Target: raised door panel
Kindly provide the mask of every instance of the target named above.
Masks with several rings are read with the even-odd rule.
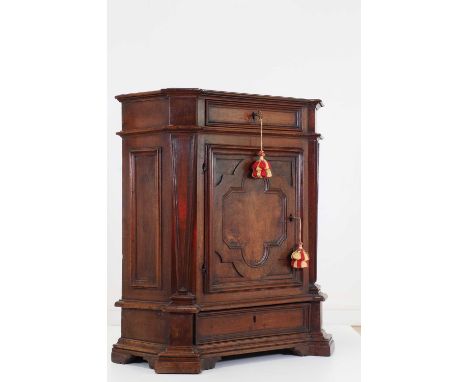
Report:
[[[268,159],[272,167],[273,177],[268,179],[252,179],[250,166],[255,159],[256,148],[215,145],[207,145],[206,208],[206,220],[205,293],[248,291],[269,288],[302,287],[302,273],[291,269],[289,256],[298,240],[296,225],[290,222],[288,218],[291,214],[295,216],[301,214],[302,186],[302,150],[287,148],[268,149]]]

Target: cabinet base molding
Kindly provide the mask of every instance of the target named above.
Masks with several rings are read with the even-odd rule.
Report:
[[[112,362],[120,364],[126,364],[146,361],[150,367],[160,374],[169,373],[197,374],[215,367],[216,363],[226,356],[269,351],[279,351],[284,350],[299,356],[330,356],[334,349],[334,342],[331,336],[323,331],[306,335],[286,335],[228,341],[190,347],[166,347],[161,344],[152,344],[142,341],[121,338],[114,346],[112,352]]]

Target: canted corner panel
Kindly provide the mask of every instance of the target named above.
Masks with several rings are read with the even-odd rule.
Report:
[[[161,147],[130,151],[131,205],[131,230],[130,234],[131,250],[130,262],[131,274],[131,286],[143,288],[161,288],[161,254],[162,250],[161,229]]]
[[[299,286],[303,284],[301,274],[292,270],[289,263],[289,255],[294,246],[297,234],[294,224],[290,224],[287,218],[290,213],[299,214],[301,207],[301,178],[299,163],[302,153],[297,150],[276,148],[268,150],[268,157],[275,175],[267,180],[252,179],[250,175],[250,166],[255,157],[255,148],[235,148],[228,146],[217,146],[207,145],[208,162],[206,204],[207,220],[207,245],[205,259],[207,266],[207,274],[205,278],[205,293]]]

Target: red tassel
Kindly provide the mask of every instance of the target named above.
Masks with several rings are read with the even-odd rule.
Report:
[[[258,152],[259,157],[257,161],[255,161],[252,165],[252,177],[255,178],[270,178],[272,175],[270,166],[267,160],[263,159],[265,154],[262,150]]]
[[[307,253],[303,248],[301,243],[300,243],[297,248],[291,255],[291,266],[294,268],[307,268],[308,266],[309,257]]]

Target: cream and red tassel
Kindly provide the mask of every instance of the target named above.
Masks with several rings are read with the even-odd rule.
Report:
[[[302,246],[302,242],[301,244],[300,242],[297,248],[291,255],[291,266],[294,268],[307,268],[308,266],[309,256]]]
[[[257,116],[260,120],[260,150],[258,153],[259,157],[252,165],[252,177],[259,179],[268,178],[272,177],[271,168],[269,162],[265,158],[265,153],[263,150],[263,116],[261,111],[257,111],[259,112],[253,113],[254,120]]]
[[[265,152],[262,150],[258,152],[259,157],[257,161],[255,161],[252,165],[252,177],[255,178],[268,178],[272,176],[271,170],[268,161],[264,159]]]
[[[308,268],[309,254],[304,250],[302,240],[302,221],[300,217],[295,217],[290,214],[289,220],[291,221],[295,219],[299,220],[299,243],[295,251],[291,255],[291,266],[296,269]]]

